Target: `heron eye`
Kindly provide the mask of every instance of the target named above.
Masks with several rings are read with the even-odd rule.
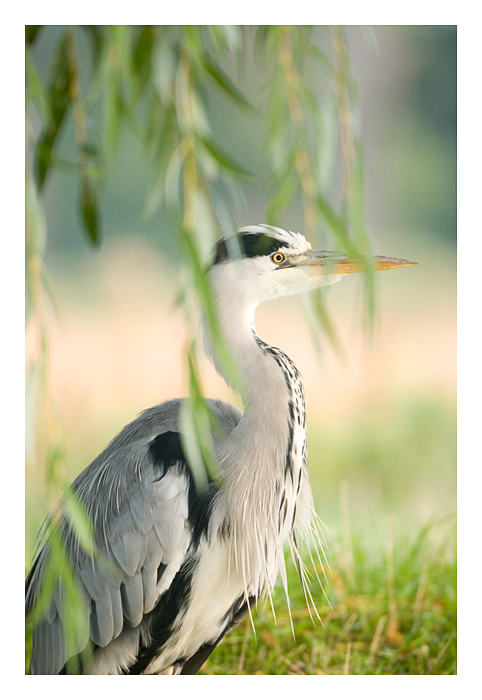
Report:
[[[285,255],[279,252],[275,253],[274,253],[271,258],[274,263],[278,264],[282,263],[285,259]]]

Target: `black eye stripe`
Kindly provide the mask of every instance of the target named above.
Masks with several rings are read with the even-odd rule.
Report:
[[[239,246],[243,257],[248,258],[271,255],[276,252],[279,248],[284,248],[289,245],[286,241],[282,241],[262,233],[246,233],[240,232],[237,237]],[[235,255],[235,248],[233,245],[230,252],[229,240],[235,238],[232,236],[223,239],[217,243],[214,264],[230,259],[234,259]]]

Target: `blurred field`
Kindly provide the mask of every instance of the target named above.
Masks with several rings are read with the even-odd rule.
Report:
[[[379,536],[390,513],[401,523],[416,529],[432,517],[443,517],[455,511],[455,308],[451,259],[442,255],[437,259],[418,249],[419,266],[378,275],[380,310],[372,338],[364,330],[361,300],[362,280],[352,275],[329,290],[328,303],[342,340],[346,358],[343,362],[325,345],[321,355],[317,354],[302,306],[296,298],[263,304],[257,312],[257,330],[264,339],[286,351],[304,375],[309,427],[309,464],[317,510],[329,529],[336,532],[340,525],[339,483],[345,483],[350,515],[358,532]],[[108,242],[97,257],[86,257],[56,271],[60,304],[59,320],[52,323],[51,393],[61,412],[66,445],[68,481],[84,468],[124,424],[151,405],[186,394],[186,377],[183,365],[187,332],[182,312],[173,304],[179,287],[177,273],[146,240],[128,237]],[[31,464],[27,468],[27,510],[36,525],[49,507],[42,493],[42,475],[35,473]],[[202,368],[205,395],[237,401],[207,362]],[[36,350],[35,329],[27,328],[27,362]],[[410,250],[382,250],[383,253],[409,256]],[[42,427],[37,452],[42,464]]]

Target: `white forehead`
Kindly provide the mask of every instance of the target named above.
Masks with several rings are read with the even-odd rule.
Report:
[[[296,254],[301,254],[312,248],[311,245],[302,234],[295,232],[287,231],[277,227],[264,224],[245,226],[237,230],[240,233],[265,234],[280,242],[285,244],[286,249]]]

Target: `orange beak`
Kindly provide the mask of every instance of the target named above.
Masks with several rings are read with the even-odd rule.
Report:
[[[374,256],[373,258],[351,257],[345,254],[314,250],[309,250],[304,254],[288,259],[278,267],[280,268],[289,267],[303,267],[307,275],[334,275],[347,274],[357,272],[364,272],[372,263],[374,271],[412,266],[418,263],[402,259],[382,256]]]
[[[382,256],[373,256],[373,269],[377,271],[382,270],[392,269],[416,265],[419,263],[401,259]],[[346,274],[354,272],[362,272],[366,270],[367,264],[371,264],[369,260],[365,261],[361,260],[352,259],[348,257],[344,257],[338,261],[335,268],[337,273]]]

